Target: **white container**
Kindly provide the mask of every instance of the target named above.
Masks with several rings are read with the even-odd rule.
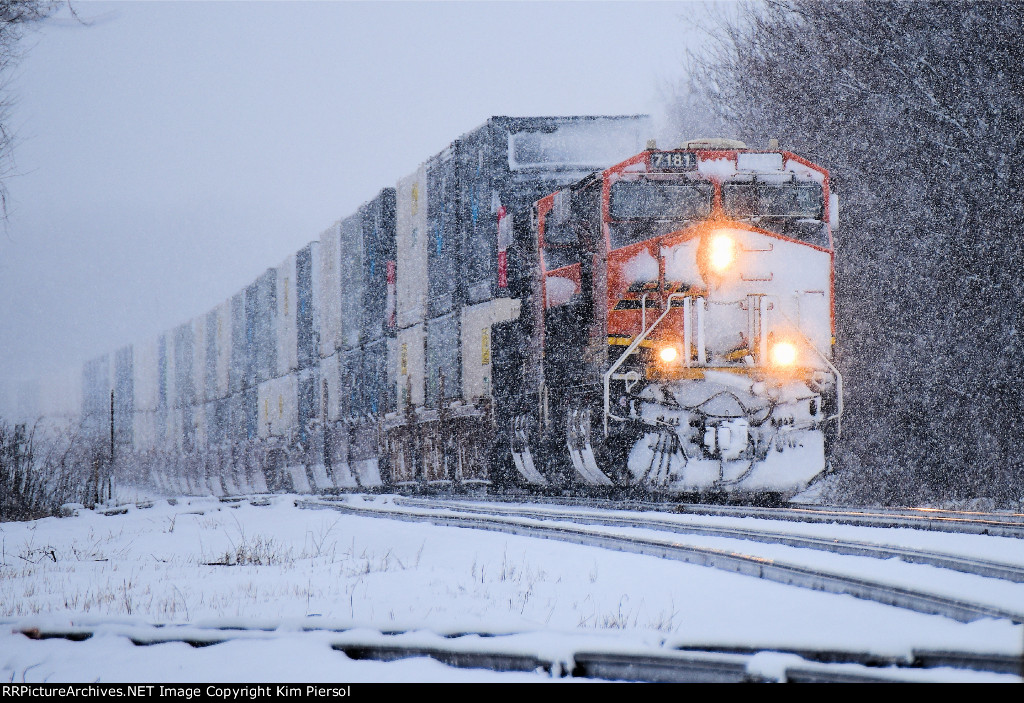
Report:
[[[159,404],[159,395],[158,338],[153,338],[134,345],[133,376],[134,398],[134,444],[137,452],[146,452],[156,449],[158,445],[158,439],[156,435],[156,415]]]
[[[229,394],[229,371],[232,355],[232,342],[231,303],[229,299],[216,306],[210,314],[211,318],[210,324],[214,326],[213,332],[216,352],[214,362],[214,374],[215,378],[213,398],[217,399],[226,398]]]
[[[260,438],[277,437],[288,440],[298,427],[297,401],[297,378],[295,374],[289,374],[284,376],[266,381],[260,384],[258,391],[258,433]]]
[[[428,275],[427,264],[427,243],[428,239],[427,216],[427,191],[426,168],[422,164],[414,173],[400,180],[397,187],[396,215],[397,269],[396,294],[397,298],[397,324],[400,329],[424,322],[426,315]]]
[[[335,353],[320,361],[321,397],[321,405],[326,411],[326,421],[331,424],[340,418],[340,381],[339,354]]]
[[[172,332],[167,332],[160,336],[163,343],[158,370],[158,383],[161,395],[157,413],[157,449],[164,451],[170,451],[175,447],[174,440],[174,420],[172,411],[174,407],[174,341]]]
[[[463,400],[469,402],[492,396],[492,326],[498,323],[518,319],[520,312],[520,303],[519,299],[498,298],[462,308],[461,328]]]
[[[207,450],[208,436],[206,424],[207,412],[207,404],[197,402],[192,408],[191,420],[194,427],[194,446],[196,450],[203,451]]]
[[[170,407],[174,410],[171,414],[173,421],[168,426],[169,434],[168,438],[169,446],[179,451],[186,451],[190,449],[190,438],[195,434],[190,411],[195,402],[195,389],[193,383],[193,377],[195,342],[195,334],[191,322],[177,326],[168,336],[169,357],[169,386],[171,398]]]
[[[109,421],[109,401],[111,365],[110,354],[87,361],[82,370],[81,384],[83,401],[82,412],[87,435],[93,438],[101,437],[103,429]],[[31,401],[27,395],[30,391],[27,387],[17,386],[15,399],[18,413],[23,415]]]
[[[194,401],[195,405],[202,405],[208,399],[206,394],[207,388],[206,380],[207,372],[207,355],[208,351],[207,322],[206,315],[195,317],[191,325],[194,331],[193,346],[193,374]]]
[[[277,308],[276,321],[276,376],[282,376],[297,368],[297,329],[296,312],[297,304],[296,281],[296,257],[293,253],[276,270],[277,283],[276,300]]]
[[[231,341],[229,352],[228,375],[229,394],[234,395],[243,391],[246,387],[246,374],[248,365],[246,343],[246,298],[245,289],[232,296],[229,302],[229,317],[230,323],[227,329],[230,331]]]
[[[320,357],[325,358],[334,354],[341,346],[341,329],[340,248],[340,223],[339,221],[322,233],[319,242],[319,274],[317,284],[318,289],[320,336]]]
[[[414,407],[423,405],[425,398],[425,382],[426,336],[423,322],[400,330],[397,334],[397,358],[393,377],[396,383],[397,408],[400,413],[404,411],[408,402]]]

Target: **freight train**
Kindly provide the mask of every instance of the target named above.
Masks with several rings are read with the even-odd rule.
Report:
[[[653,126],[647,116],[494,118],[453,143],[214,309],[143,344],[128,346],[86,364],[83,371],[83,431],[108,443],[112,470],[144,477],[169,492],[394,490],[588,492],[631,491],[684,494],[792,495],[826,470],[842,413],[842,378],[834,365],[833,240],[838,204],[826,170],[773,144],[759,150],[725,139],[701,140],[663,150],[647,139]]]

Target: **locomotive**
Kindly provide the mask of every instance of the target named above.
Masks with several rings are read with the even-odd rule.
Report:
[[[833,243],[838,204],[826,170],[773,144],[763,151],[724,139],[697,140],[669,150],[646,141],[652,126],[647,116],[492,119],[461,138],[224,303],[162,336],[86,363],[83,375],[83,429],[111,439],[112,470],[146,475],[163,490],[191,492],[389,490],[630,491],[683,494],[794,494],[825,470],[842,414],[842,379],[834,364]]]
[[[702,493],[794,494],[825,470],[841,417],[842,377],[831,361],[834,339],[832,230],[838,205],[825,170],[787,151],[753,151],[737,140],[712,139],[687,142],[681,149],[660,152],[652,142],[646,151],[537,202],[533,223],[542,255],[540,263],[543,308],[542,352],[545,377],[566,379],[555,400],[544,397],[540,425],[565,425],[565,442],[575,475],[590,486],[631,485],[659,491]],[[531,450],[525,441],[518,448],[522,458]]]

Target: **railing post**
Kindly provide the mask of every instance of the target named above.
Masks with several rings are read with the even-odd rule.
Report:
[[[696,297],[697,306],[696,310],[697,326],[697,348],[698,364],[702,366],[706,364],[706,345],[705,332],[706,310],[705,299],[702,297]]]
[[[691,350],[693,342],[692,327],[692,303],[693,299],[690,297],[683,298],[683,312],[684,316],[683,333],[684,338],[683,343],[684,348],[683,352],[685,365],[688,367],[692,366],[692,359]]]

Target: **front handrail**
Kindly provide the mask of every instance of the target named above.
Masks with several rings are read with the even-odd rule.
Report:
[[[821,422],[829,422],[836,419],[836,436],[838,439],[841,435],[841,419],[844,411],[843,394],[843,377],[837,368],[810,340],[785,312],[780,309],[779,314],[786,319],[808,347],[813,350],[835,376],[836,382],[837,403],[836,412]]]
[[[664,312],[654,321],[650,327],[643,330],[612,365],[603,377],[604,407],[603,429],[606,437],[609,433],[609,420],[626,420],[627,418],[616,415],[611,412],[610,394],[610,382],[613,375],[624,362],[662,321],[672,309],[672,299],[677,298],[686,298],[691,297],[703,301],[701,296],[690,296],[677,292],[669,295]],[[823,354],[785,313],[779,310],[779,314],[786,319],[808,347],[812,349],[833,374],[836,381],[837,404],[835,413],[827,418],[823,422],[836,421],[837,431],[837,436],[841,435],[841,419],[844,412],[843,387],[843,376],[832,362]],[[689,354],[688,348],[684,353]],[[685,323],[689,326],[690,320]]]
[[[613,375],[624,362],[647,337],[663,320],[673,308],[671,303],[674,298],[681,298],[690,297],[678,292],[669,295],[667,299],[664,312],[654,321],[650,327],[645,329],[633,341],[603,376],[604,404],[604,411],[603,426],[605,437],[609,435],[609,419],[620,420],[628,419],[610,413],[610,382]]]

